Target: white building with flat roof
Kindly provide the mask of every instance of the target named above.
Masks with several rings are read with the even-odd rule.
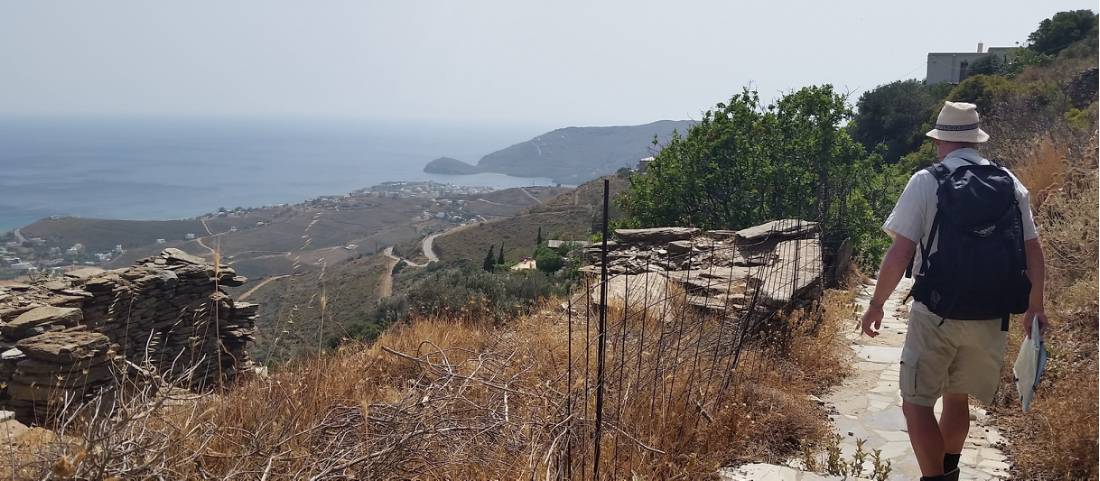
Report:
[[[953,52],[928,53],[925,84],[931,85],[945,83],[957,84],[966,78],[969,74],[970,66],[977,61],[994,55],[1001,64],[1005,63],[1008,55],[1019,47],[991,47],[985,52],[983,44],[979,43],[976,52]]]

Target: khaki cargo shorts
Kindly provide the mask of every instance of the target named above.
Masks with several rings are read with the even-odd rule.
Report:
[[[917,405],[931,406],[945,393],[967,393],[983,403],[990,404],[1000,385],[1000,376],[1007,340],[1007,332],[1001,331],[1001,319],[987,320],[959,320],[945,319],[930,313],[922,306],[914,306],[910,311],[909,324],[901,359],[899,384],[903,400]]]

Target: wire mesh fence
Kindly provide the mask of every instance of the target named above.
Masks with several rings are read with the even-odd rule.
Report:
[[[719,420],[723,410],[737,409],[736,402],[747,383],[768,369],[766,354],[790,349],[791,332],[819,319],[817,310],[824,278],[821,236],[816,223],[798,219],[775,220],[751,240],[720,242],[701,236],[684,252],[673,254],[658,246],[643,261],[633,258],[633,272],[609,274],[608,247],[605,241],[599,251],[599,277],[590,273],[581,292],[570,297],[565,310],[569,347],[561,396],[562,442],[555,447],[552,479],[626,479],[635,465],[685,462],[681,457]],[[797,308],[802,315],[791,316]]]

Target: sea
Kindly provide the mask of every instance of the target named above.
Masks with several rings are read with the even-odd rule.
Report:
[[[499,188],[552,184],[551,179],[514,177],[500,174],[454,176],[423,173],[423,167],[434,158],[448,156],[473,163],[486,154],[526,140],[549,129],[532,126],[495,125],[419,122],[392,122],[336,119],[180,118],[154,117],[130,118],[70,117],[62,118],[0,118],[0,233],[52,216],[153,220],[189,218],[220,209],[294,203],[324,195],[342,194],[388,181],[427,181]]]

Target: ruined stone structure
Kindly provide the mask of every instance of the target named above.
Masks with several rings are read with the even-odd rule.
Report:
[[[182,382],[196,389],[219,385],[252,365],[246,349],[253,338],[257,304],[234,302],[220,287],[240,285],[247,280],[225,266],[217,267],[177,249],[167,249],[158,256],[147,258],[128,268],[109,271],[91,268],[76,270],[62,278],[29,285],[19,284],[0,286],[0,400],[0,408],[13,410],[21,421],[41,421],[59,412],[64,404],[75,405],[117,385],[122,377],[141,378],[157,376],[170,382]]]
[[[612,302],[629,299],[630,304],[642,301],[652,306],[668,295],[668,287],[675,286],[686,292],[686,303],[702,310],[733,315],[751,304],[760,312],[770,312],[809,297],[822,283],[824,270],[819,223],[794,219],[783,219],[736,231],[726,230],[702,231],[696,228],[668,227],[641,229],[620,229],[615,231],[616,240],[608,242],[608,295]],[[581,270],[591,274],[599,274],[601,247],[594,244],[585,251],[589,264]]]

